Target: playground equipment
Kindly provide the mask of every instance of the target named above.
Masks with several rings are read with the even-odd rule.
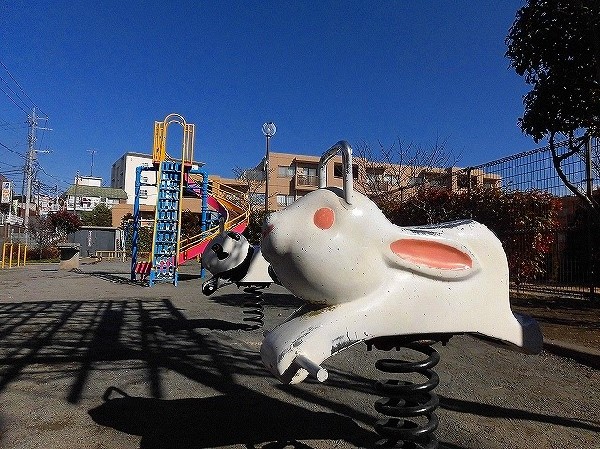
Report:
[[[393,418],[378,423],[374,428],[391,444],[402,440],[420,444],[412,447],[438,447],[433,432],[438,425],[434,412],[438,404],[437,396],[432,391],[439,381],[432,369],[440,358],[430,343],[447,340],[453,335],[466,333],[478,335],[487,340],[526,353],[538,353],[542,347],[542,337],[537,321],[511,312],[508,291],[508,263],[500,242],[485,226],[470,220],[420,227],[398,227],[389,222],[373,202],[352,188],[352,150],[347,142],[341,141],[324,153],[319,164],[319,189],[306,195],[283,210],[269,215],[264,226],[261,248],[281,284],[307,303],[283,323],[267,334],[260,349],[263,363],[282,383],[298,383],[310,375],[321,381],[327,380],[328,374],[320,363],[350,346],[365,341],[368,347],[388,350],[407,346],[428,356],[423,361],[410,363],[391,359],[380,360],[376,366],[383,371],[395,373],[418,372],[428,379],[422,384],[413,384],[396,380],[379,384],[378,389],[389,397],[377,402],[376,410]],[[344,189],[326,188],[326,162],[339,152],[343,155]],[[425,417],[416,421],[407,418],[415,416]]]
[[[202,266],[208,270],[213,276],[203,283],[202,291],[206,296],[210,295],[220,288],[233,283],[240,287],[248,287],[265,288],[275,281],[270,272],[268,264],[262,255],[260,246],[251,246],[244,236],[235,231],[223,231],[210,241],[202,255]]]
[[[200,255],[209,239],[218,233],[218,227],[208,228],[207,214],[210,207],[225,219],[225,226],[241,233],[247,225],[248,211],[235,203],[242,195],[229,192],[228,198],[219,198],[219,192],[227,189],[209,182],[208,175],[202,170],[193,169],[193,148],[195,127],[178,114],[170,114],[161,122],[155,122],[154,134],[153,167],[137,167],[136,176],[132,247],[131,280],[135,281],[138,274],[143,278],[147,275],[149,285],[159,282],[168,282],[177,285],[179,265]],[[149,261],[137,262],[138,250],[137,244],[140,224],[140,191],[142,186],[153,185],[141,181],[142,171],[155,171],[157,192],[152,249]],[[185,192],[202,198],[202,209],[201,213],[202,233],[181,242],[181,225],[182,203]],[[166,140],[168,126],[173,123],[179,123],[183,127],[182,160],[174,160],[166,154]]]
[[[247,298],[244,304],[246,317],[243,321],[250,322],[249,329],[255,329],[263,326],[264,321],[262,289],[269,287],[276,280],[261,252],[260,246],[251,246],[244,236],[234,231],[225,231],[221,228],[221,233],[211,240],[202,254],[202,266],[208,270],[213,276],[203,283],[202,290],[205,295],[210,295],[218,289],[234,283],[239,288],[243,288]]]
[[[2,264],[1,266],[3,270],[8,264],[8,268],[13,268],[13,261],[14,249],[16,248],[16,266],[26,266],[27,249],[27,245],[19,243],[4,242],[2,252]]]

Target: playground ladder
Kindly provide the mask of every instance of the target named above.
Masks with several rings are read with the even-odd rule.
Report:
[[[149,279],[150,285],[160,282],[168,282],[177,285],[178,269],[178,262],[177,258],[179,242],[180,218],[182,190],[182,164],[177,162],[163,161],[160,165],[157,204],[156,208],[154,234],[152,253],[152,266]]]

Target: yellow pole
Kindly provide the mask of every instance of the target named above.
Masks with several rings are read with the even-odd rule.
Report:
[[[21,245],[19,242],[18,246],[17,257],[17,267],[20,266],[21,249]]]
[[[12,268],[12,257],[13,243],[10,243],[9,248],[9,269]]]
[[[3,244],[2,257],[2,269],[6,268],[5,267],[5,256],[7,243],[6,242]]]
[[[23,266],[27,265],[26,264],[27,248],[27,244],[25,244],[24,247],[23,262]]]

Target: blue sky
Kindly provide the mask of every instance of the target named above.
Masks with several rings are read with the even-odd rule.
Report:
[[[37,148],[53,152],[38,155],[41,182],[64,189],[78,170],[86,176],[91,170],[91,149],[95,150],[93,174],[110,184],[110,166],[126,151],[151,153],[154,121],[162,121],[167,114],[177,112],[196,125],[195,159],[205,161],[207,172],[231,177],[233,167],[250,167],[259,162],[266,148],[260,126],[268,120],[277,123],[277,133],[271,140],[271,151],[319,155],[338,140],[347,140],[353,145],[390,146],[397,141],[427,148],[442,140],[460,166],[474,165],[536,147],[532,140],[520,132],[516,121],[523,111],[522,97],[529,89],[507,64],[504,39],[523,1],[181,1],[9,1],[0,5],[0,59],[10,73],[0,67],[0,101],[0,142],[12,151],[0,145],[0,174],[22,166],[27,145],[26,113],[35,104],[49,120],[39,124],[53,129],[39,132]],[[181,130],[170,126],[169,153],[178,156]],[[23,175],[11,174],[19,186]]]

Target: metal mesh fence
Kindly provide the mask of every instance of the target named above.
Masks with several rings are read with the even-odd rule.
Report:
[[[472,179],[472,173],[484,173],[484,178],[497,180],[495,184],[507,192],[541,191],[549,193],[555,198],[558,205],[557,216],[557,226],[548,237],[552,243],[551,248],[546,254],[542,272],[522,283],[517,284],[511,272],[511,280],[514,288],[547,292],[551,294],[593,295],[600,285],[600,239],[598,231],[599,220],[584,207],[583,201],[568,188],[558,174],[553,164],[553,157],[550,147],[544,147],[510,156],[456,172],[452,176]],[[567,180],[583,195],[600,193],[600,138],[595,138],[590,141],[589,146],[582,146],[579,150],[561,161],[561,168]],[[531,245],[534,238],[533,233],[521,230],[512,237],[522,246]],[[569,151],[568,142],[560,142],[557,146],[557,154],[561,155]],[[464,182],[455,184],[451,185],[464,186]],[[467,181],[467,189],[473,185]]]

